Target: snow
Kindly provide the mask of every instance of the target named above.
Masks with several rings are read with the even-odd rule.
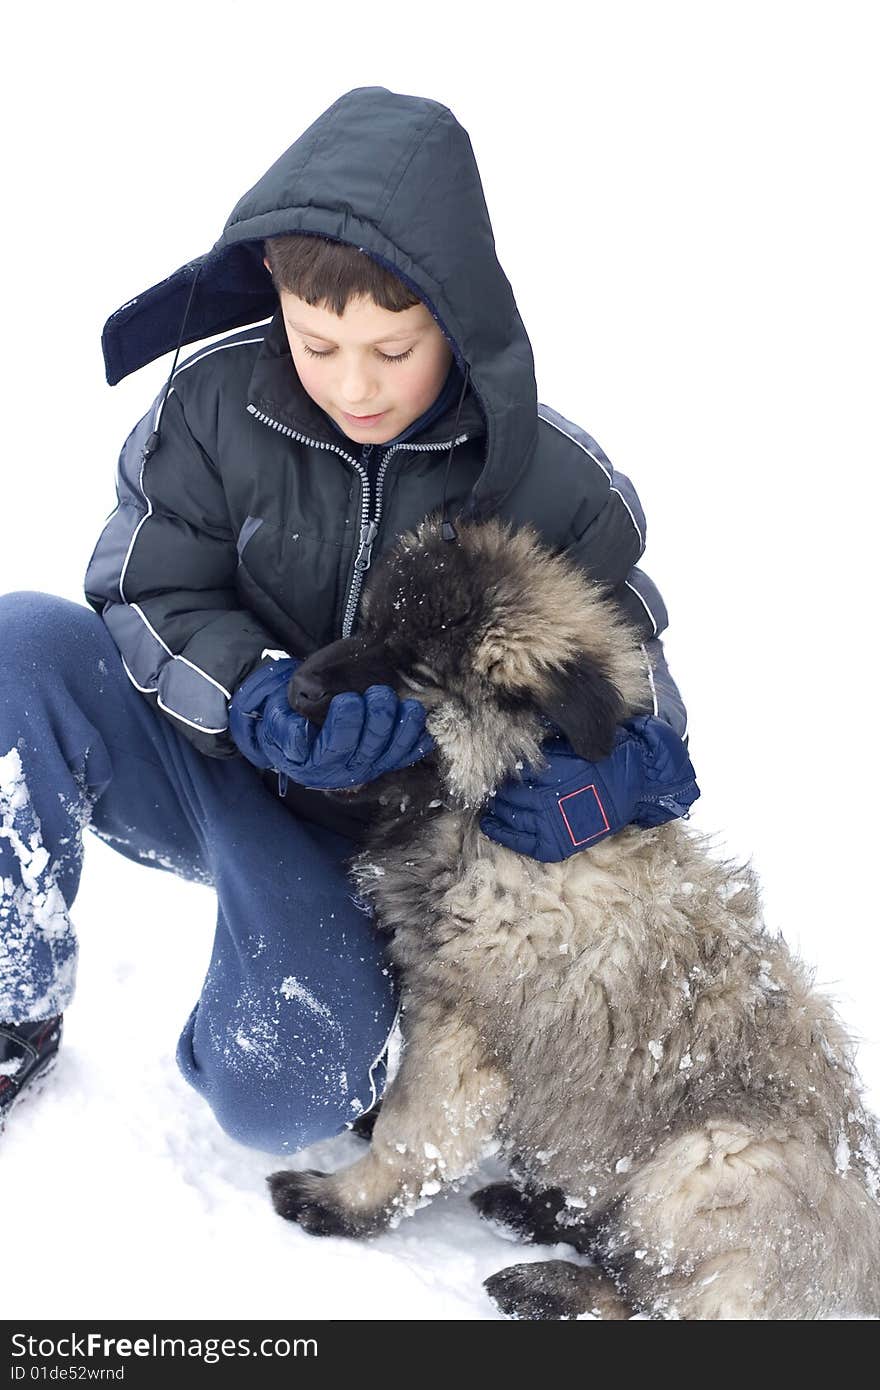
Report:
[[[497,1316],[481,1288],[482,1279],[511,1262],[511,1244],[478,1218],[465,1196],[480,1183],[471,1179],[458,1194],[437,1198],[392,1232],[365,1243],[311,1237],[274,1214],[264,1178],[279,1167],[334,1169],[364,1152],[364,1142],[347,1133],[287,1159],[245,1148],[223,1134],[209,1108],[184,1082],[174,1063],[174,1047],[208,963],[215,914],[210,890],[125,861],[95,836],[89,836],[77,911],[81,942],[81,967],[75,1004],[65,1017],[65,1035],[57,1066],[40,1093],[17,1106],[0,1141],[4,1187],[17,1197],[4,1208],[4,1249],[15,1251],[17,1278],[4,1292],[4,1317],[208,1317],[213,1318],[300,1317],[405,1318],[476,1319]],[[544,1252],[517,1246],[516,1261],[543,1257]],[[488,1165],[486,1181],[502,1176],[502,1167]],[[52,1279],[42,1277],[51,1258]]]
[[[5,840],[19,866],[20,884],[0,876],[0,1018],[17,1018],[20,998],[29,999],[29,1017],[49,1016],[64,1007],[73,990],[76,964],[72,951],[71,924],[64,900],[58,888],[48,852],[42,843],[40,821],[31,804],[20,754],[15,746],[0,757],[0,841]],[[50,993],[38,999],[34,994],[32,958],[42,942],[47,943],[55,968]],[[77,825],[84,826],[88,816],[72,808]],[[65,851],[74,855],[78,853],[78,842]]]
[[[872,727],[865,647],[876,627],[874,438],[877,206],[868,168],[878,103],[872,53],[854,7],[823,13],[755,5],[730,24],[701,5],[588,6],[578,21],[590,38],[590,102],[584,103],[583,44],[556,45],[551,64],[533,64],[534,15],[506,24],[507,53],[528,71],[530,101],[519,103],[483,63],[461,64],[459,19],[466,19],[474,55],[497,49],[497,14],[463,6],[413,65],[409,8],[390,1],[374,34],[343,0],[332,64],[299,65],[295,83],[266,83],[265,64],[242,63],[242,28],[224,0],[182,6],[156,0],[134,48],[111,6],[91,5],[90,44],[81,45],[82,7],[54,7],[48,38],[44,11],[15,7],[7,43],[20,58],[4,85],[7,182],[22,209],[44,209],[49,168],[53,208],[72,209],[59,255],[59,217],[30,216],[24,251],[21,219],[7,219],[5,300],[14,393],[3,423],[7,465],[0,480],[0,593],[32,587],[82,601],[82,575],[113,498],[114,467],[123,439],[163,384],[171,355],[108,390],[97,344],[102,320],[124,300],[213,244],[232,205],[297,134],[346,89],[372,82],[445,100],[472,134],[504,266],[535,350],[540,398],[589,430],[636,487],[650,527],[644,564],[671,614],[665,652],[689,708],[691,748],[703,792],[690,823],[721,835],[725,854],[755,857],[769,921],[811,962],[861,1042],[859,1058],[874,1110],[880,1108],[874,810],[864,772]],[[59,1062],[41,1094],[19,1106],[0,1142],[4,1189],[4,1253],[12,1252],[16,1277],[3,1286],[3,1317],[496,1319],[480,1281],[504,1266],[568,1253],[515,1244],[478,1219],[466,1199],[477,1177],[370,1243],[311,1238],[273,1213],[263,1179],[280,1166],[336,1168],[363,1150],[349,1134],[285,1161],[236,1145],[175,1069],[174,1047],[209,962],[214,916],[212,893],[152,866],[131,864],[89,833],[81,890],[74,907],[82,959]],[[127,102],[107,121],[106,84],[118,71],[176,94],[174,101]],[[296,12],[299,48],[326,47],[326,15]],[[38,846],[20,837],[51,923],[54,906]],[[264,0],[253,35],[290,23],[289,4]],[[8,803],[21,794],[16,762],[5,749],[0,782]],[[569,275],[559,229],[584,228]],[[522,182],[545,191],[522,216]],[[76,158],[58,159],[59,129]]]

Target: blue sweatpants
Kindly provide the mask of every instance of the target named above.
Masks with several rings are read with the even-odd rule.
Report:
[[[177,1062],[187,1080],[208,1102],[220,1124],[238,1141],[272,1153],[290,1153],[337,1132],[375,1102],[384,1084],[386,1043],[396,1015],[396,997],[381,938],[347,878],[346,861],[359,848],[354,840],[294,815],[244,758],[214,759],[199,752],[131,684],[107,627],[92,609],[45,593],[21,592],[0,596],[0,1022],[17,1023],[64,1012],[74,993],[77,947],[69,912],[78,888],[83,854],[82,831],[86,826],[127,857],[215,887],[218,905],[216,934],[205,984],[177,1044]]]

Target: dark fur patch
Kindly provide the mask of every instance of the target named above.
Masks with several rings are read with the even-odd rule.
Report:
[[[362,694],[372,685],[388,685],[396,689],[398,678],[382,642],[371,641],[364,634],[348,639],[340,639],[319,650],[303,661],[294,673],[288,685],[288,700],[292,708],[319,726],[323,725],[332,697],[347,690]]]
[[[562,1237],[554,1219],[566,1204],[561,1190],[555,1189],[542,1193],[527,1192],[512,1183],[498,1181],[471,1194],[470,1199],[483,1219],[494,1222],[514,1232],[526,1243],[548,1244],[558,1242]]]
[[[572,1319],[589,1312],[602,1320],[627,1320],[634,1311],[621,1296],[613,1283],[597,1268],[590,1266],[579,1266],[564,1260],[552,1260],[547,1262],[510,1266],[484,1281],[487,1291],[500,1310],[510,1317],[524,1319]]]
[[[593,761],[606,757],[613,750],[615,729],[625,716],[626,708],[619,690],[594,663],[585,659],[553,675],[551,694],[543,703],[543,711],[565,736],[578,756]]]
[[[380,1102],[370,1110],[360,1115],[351,1125],[351,1132],[357,1137],[367,1141],[371,1140],[373,1131],[381,1109],[381,1102]]]
[[[583,1277],[587,1271],[566,1261],[556,1260],[544,1262],[523,1264],[507,1267],[485,1280],[484,1285],[489,1295],[500,1311],[512,1318],[534,1320],[572,1319],[589,1310],[591,1301],[588,1281]]]
[[[274,1208],[283,1218],[297,1223],[310,1234],[320,1236],[342,1236],[354,1238],[376,1234],[385,1229],[387,1222],[381,1212],[373,1215],[353,1214],[334,1203],[323,1200],[319,1194],[320,1181],[329,1176],[314,1170],[295,1172],[282,1170],[267,1177]]]
[[[471,1195],[470,1199],[482,1217],[516,1233],[524,1243],[554,1245],[561,1242],[572,1245],[579,1253],[593,1253],[598,1231],[576,1210],[567,1210],[565,1196],[560,1188],[540,1190],[533,1187],[523,1187],[511,1182],[498,1182],[481,1189]]]

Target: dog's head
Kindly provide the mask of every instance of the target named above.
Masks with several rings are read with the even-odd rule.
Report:
[[[443,541],[436,513],[399,539],[371,573],[362,598],[360,632],[319,650],[300,665],[290,684],[292,706],[320,725],[335,694],[351,690],[362,693],[372,684],[389,684],[401,698],[416,697],[428,711],[427,726],[438,748],[414,768],[380,778],[367,789],[374,796],[392,781],[402,788],[434,776],[435,790],[463,805],[477,806],[523,762],[541,766],[540,744],[553,727],[565,735],[578,755],[595,760],[612,751],[615,726],[630,714],[647,708],[647,674],[639,639],[601,587],[589,581],[574,563],[547,550],[532,527],[517,528],[499,521],[458,525],[459,543]]]

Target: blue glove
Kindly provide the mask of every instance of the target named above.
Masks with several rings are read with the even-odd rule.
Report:
[[[541,862],[559,862],[630,824],[647,828],[684,815],[700,794],[686,747],[667,723],[652,716],[638,716],[617,727],[612,754],[594,763],[578,758],[565,738],[555,738],[542,745],[548,766],[539,773],[526,768],[521,780],[507,780],[489,800],[479,826],[490,839]]]
[[[426,710],[415,698],[401,701],[389,686],[373,685],[363,695],[348,691],[334,696],[321,729],[290,707],[286,687],[300,662],[293,658],[264,665],[247,678],[235,692],[229,708],[229,732],[240,751],[259,768],[271,768],[307,787],[319,789],[344,788],[371,782],[385,773],[411,765],[436,746],[425,728]]]

